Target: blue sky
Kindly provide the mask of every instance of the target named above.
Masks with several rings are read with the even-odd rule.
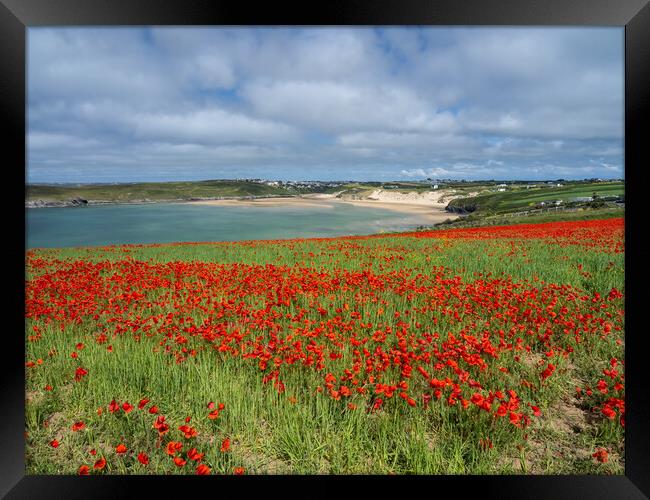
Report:
[[[266,28],[163,28],[28,28],[27,182],[126,182],[257,177],[273,179],[386,180],[435,178],[496,179],[623,178],[624,94],[624,28]]]

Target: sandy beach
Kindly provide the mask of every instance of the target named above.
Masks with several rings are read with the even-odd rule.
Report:
[[[445,211],[446,204],[438,201],[444,196],[445,192],[406,193],[390,192],[383,190],[376,190],[363,199],[337,198],[335,194],[316,194],[287,197],[249,199],[203,200],[187,202],[191,204],[222,206],[266,206],[271,207],[286,206],[331,208],[338,204],[347,204],[364,207],[372,207],[410,214],[417,215],[418,221],[434,224],[449,219],[456,219],[457,215]]]

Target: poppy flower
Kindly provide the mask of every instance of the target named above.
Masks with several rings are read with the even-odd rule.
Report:
[[[518,414],[514,412],[510,412],[509,416],[509,420],[512,424],[516,426],[520,426],[520,424],[521,416]]]
[[[128,414],[130,412],[133,410],[134,406],[128,403],[128,402],[124,402],[122,406],[123,411]]]
[[[230,442],[229,438],[227,438],[222,441],[222,442],[220,450],[222,452],[228,452],[230,447]]]
[[[211,410],[214,409],[215,405],[215,403],[214,402],[210,402],[207,404],[207,408]]]
[[[49,384],[44,387],[45,392],[46,391],[52,391],[53,389],[53,387]]]
[[[603,463],[607,463],[608,459],[608,453],[606,449],[602,448],[597,448],[595,453],[591,456],[595,458],[600,462]]]
[[[169,430],[169,425],[165,423],[165,416],[162,415],[157,417],[155,422],[154,422],[153,426],[158,432],[160,436],[161,436],[168,432]]]
[[[214,420],[215,419],[219,417],[219,410],[212,410],[208,415],[208,419]]]
[[[88,452],[93,456],[95,456],[97,452],[95,449],[92,449]]]
[[[78,471],[78,475],[89,475],[89,471],[90,469],[88,465],[83,465],[79,467]]]
[[[106,462],[105,458],[102,457],[96,461],[93,467],[95,469],[102,470],[104,469],[106,465]]]
[[[49,443],[51,447],[56,448],[58,448],[60,446],[60,442],[58,440],[54,439]]]
[[[110,413],[115,413],[120,411],[120,406],[116,401],[114,398],[109,405],[108,408],[108,409]]]
[[[146,398],[142,398],[138,404],[138,409],[143,409],[150,400]]]
[[[186,460],[185,460],[181,457],[175,457],[174,460],[174,464],[175,462],[176,466],[181,467],[185,465],[186,464]]]
[[[115,449],[118,454],[122,454],[126,452],[127,451],[127,447],[124,444],[120,443]]]
[[[197,432],[195,428],[185,425],[181,425],[178,429],[183,433],[185,438],[189,439],[196,436]]]
[[[149,410],[148,410],[150,414],[157,414],[159,410],[158,411],[158,407],[154,405],[155,406],[151,406]]]
[[[166,449],[166,453],[171,456],[175,455],[176,453],[182,449],[182,443],[173,441],[170,441],[167,445]]]
[[[148,455],[143,452],[142,452],[138,454],[137,459],[141,464],[145,465],[149,464],[149,459]]]
[[[78,382],[85,376],[88,374],[88,371],[81,367],[78,367],[75,372],[75,380]]]
[[[233,470],[234,474],[237,475],[242,475],[245,473],[245,469],[242,467],[235,467]]]
[[[211,471],[211,469],[207,466],[204,464],[200,464],[196,469],[196,474],[199,475],[209,475]]]
[[[613,409],[608,406],[606,406],[602,408],[601,413],[606,417],[609,419],[613,419],[616,417],[616,413]]]
[[[546,369],[540,375],[543,380],[551,376],[555,369],[555,366],[552,364],[548,364]]]
[[[74,423],[71,428],[73,432],[76,432],[83,429],[85,427],[85,423],[80,421]]]
[[[199,453],[197,449],[195,448],[191,448],[187,453],[188,458],[195,461],[199,461],[203,458],[204,454],[203,453]]]

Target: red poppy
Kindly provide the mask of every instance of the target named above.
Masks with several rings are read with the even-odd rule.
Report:
[[[123,444],[121,443],[116,447],[116,451],[118,454],[122,454],[126,452],[127,451],[127,447]]]
[[[219,410],[213,410],[208,414],[208,418],[212,420],[213,420],[219,417]]]
[[[88,452],[93,456],[95,456],[97,452],[96,451],[95,449],[92,449]]]
[[[126,403],[123,403],[122,408],[125,413],[128,413],[132,411],[134,407],[134,406],[128,403],[128,402],[124,402]]]
[[[214,409],[215,405],[215,403],[214,402],[210,402],[207,404],[207,408],[211,410]]]
[[[78,472],[79,475],[89,475],[89,471],[90,469],[88,465],[83,465],[79,467]]]
[[[73,432],[76,432],[83,429],[85,427],[85,423],[80,421],[74,423],[71,428]]]
[[[207,466],[204,464],[200,464],[196,469],[196,474],[199,475],[209,475],[211,471],[211,469]]]
[[[606,449],[602,448],[597,448],[595,453],[592,456],[602,463],[606,463],[608,460],[608,453]]]
[[[151,406],[149,410],[148,410],[150,414],[157,414],[159,410],[158,411],[158,407],[154,405],[155,406]]]
[[[93,467],[95,469],[101,470],[105,468],[106,464],[106,462],[105,458],[102,457],[96,461]]]
[[[229,438],[227,438],[222,441],[222,442],[220,450],[222,452],[228,452],[230,447],[230,442]]]
[[[197,449],[195,448],[191,448],[187,453],[188,458],[195,461],[200,461],[204,455],[203,453],[199,453]]]
[[[53,387],[49,384],[44,387],[45,392],[46,391],[52,391],[53,389]]]
[[[245,473],[245,469],[242,467],[235,467],[233,470],[234,474],[237,475],[242,475]]]
[[[110,413],[114,413],[120,411],[120,406],[116,401],[114,398],[109,405],[108,408],[108,409]]]
[[[616,413],[611,407],[607,406],[606,406],[602,408],[601,413],[606,417],[609,419],[613,419],[616,417]]]
[[[166,449],[166,453],[171,456],[175,455],[176,453],[182,449],[182,443],[173,441],[170,441],[167,445]]]
[[[88,374],[88,371],[81,367],[80,367],[76,369],[75,374],[75,380],[78,382],[85,376]]]
[[[178,429],[183,433],[185,438],[189,439],[196,436],[197,432],[195,428],[185,425],[181,425]]]
[[[146,398],[142,399],[141,399],[138,405],[138,409],[143,409],[150,400]]]
[[[546,369],[540,375],[542,379],[545,379],[551,376],[555,369],[555,366],[552,364],[548,364]]]
[[[149,459],[148,455],[143,452],[142,452],[138,454],[137,459],[141,464],[145,465],[149,464]]]
[[[60,446],[60,442],[58,440],[54,439],[49,443],[51,447],[56,448],[58,448]]]
[[[175,466],[181,467],[185,465],[186,464],[186,460],[179,456],[174,458],[174,463],[177,465]]]

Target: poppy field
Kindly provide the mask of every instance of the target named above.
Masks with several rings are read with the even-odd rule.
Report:
[[[320,239],[139,245],[29,250],[26,254],[26,458],[28,474],[623,474],[625,461],[624,258],[624,219],[609,219]]]

